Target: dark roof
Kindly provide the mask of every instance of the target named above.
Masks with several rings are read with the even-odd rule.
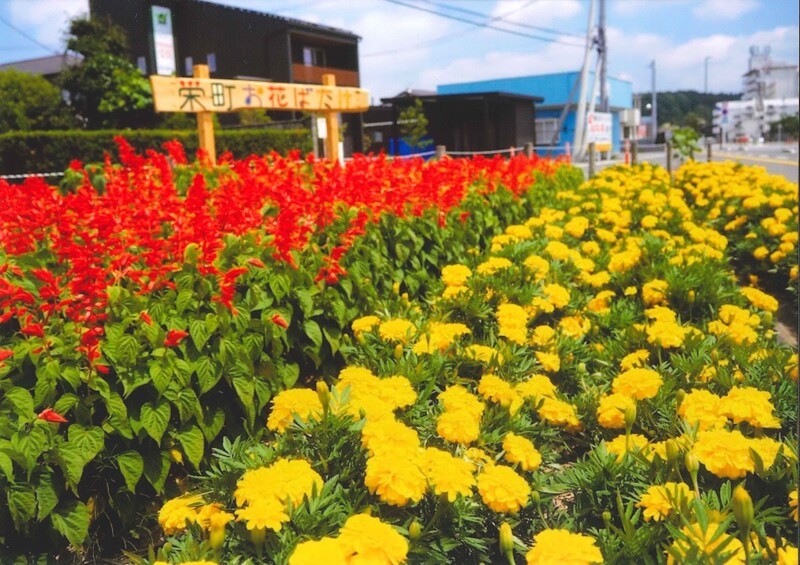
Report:
[[[467,93],[447,94],[433,94],[417,96],[411,95],[405,93],[391,98],[381,98],[382,103],[408,103],[414,98],[418,98],[425,102],[434,103],[438,101],[461,100],[475,100],[475,101],[492,98],[498,98],[522,100],[538,104],[544,101],[542,97],[495,91],[490,92]]]
[[[272,18],[286,22],[287,26],[292,27],[299,27],[311,32],[316,31],[323,32],[327,34],[335,34],[358,40],[362,39],[361,37],[349,31],[341,29],[300,20],[277,15],[244,8],[235,7],[202,0],[182,0],[185,2],[190,3],[211,5],[249,14],[255,14]]]
[[[22,72],[27,72],[36,75],[52,75],[57,74],[68,67],[79,64],[82,59],[81,57],[69,54],[60,54],[8,63],[0,64],[0,71],[11,69],[15,69]]]

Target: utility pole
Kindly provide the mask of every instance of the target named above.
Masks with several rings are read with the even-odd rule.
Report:
[[[655,145],[657,138],[657,131],[658,127],[657,114],[657,103],[656,80],[656,63],[654,59],[649,66],[652,70],[652,109],[651,116],[652,134],[653,142]]]
[[[592,33],[594,22],[594,18],[595,0],[590,1],[587,36],[583,64],[580,77],[580,91],[577,105],[574,138],[574,158],[577,160],[583,156],[585,148],[584,145],[585,136],[586,102],[589,62],[592,49]]]
[[[605,27],[606,29],[606,23],[605,0],[600,0],[599,15],[598,47],[601,60],[600,67],[600,112],[609,112],[609,105],[607,83],[607,49]]]
[[[704,93],[708,94],[708,64],[711,57],[706,55],[704,63],[705,64],[704,75]]]

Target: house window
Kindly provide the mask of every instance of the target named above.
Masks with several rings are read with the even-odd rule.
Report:
[[[207,64],[209,68],[209,72],[213,73],[217,71],[216,57],[215,53],[208,53],[207,56]]]
[[[313,47],[303,47],[303,64],[306,66],[312,66],[325,67],[325,53],[321,48]]]
[[[185,60],[185,72],[186,76],[192,76],[193,74],[193,58],[191,57],[186,57]]]
[[[560,133],[558,130],[558,124],[559,120],[555,118],[539,118],[535,120],[535,129],[536,141],[538,145],[558,145],[560,138]]]

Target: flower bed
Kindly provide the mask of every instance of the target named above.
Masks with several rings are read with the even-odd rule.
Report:
[[[260,557],[279,563],[517,562],[538,563],[570,562],[791,563],[797,562],[797,354],[776,340],[772,322],[778,301],[754,286],[740,286],[730,263],[730,249],[741,249],[736,230],[718,231],[719,216],[697,204],[703,194],[719,199],[718,210],[741,204],[745,189],[728,190],[761,173],[732,167],[712,186],[687,179],[710,176],[704,165],[689,163],[673,184],[662,170],[646,166],[608,170],[578,189],[562,189],[525,221],[508,225],[484,247],[471,249],[456,262],[440,265],[438,281],[424,298],[408,299],[401,284],[352,324],[353,339],[342,347],[347,364],[333,383],[281,392],[271,400],[266,441],[230,440],[214,453],[214,463],[186,495],[170,500],[158,513],[169,542],[158,550],[158,558],[175,564],[201,558],[230,564]],[[750,186],[751,193],[771,192],[758,212],[797,230],[797,191],[773,178]],[[755,232],[746,244],[770,244],[763,233]],[[798,269],[789,262],[787,276]]]

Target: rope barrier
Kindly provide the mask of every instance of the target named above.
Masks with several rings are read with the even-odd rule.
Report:
[[[511,153],[524,150],[524,146],[520,147],[514,147],[502,150],[474,151],[452,151],[448,150],[447,153],[449,155],[475,155],[498,154]]]
[[[0,175],[0,179],[16,179],[34,177],[43,177],[64,176],[64,172],[53,172],[49,173],[34,173],[20,174]]]

